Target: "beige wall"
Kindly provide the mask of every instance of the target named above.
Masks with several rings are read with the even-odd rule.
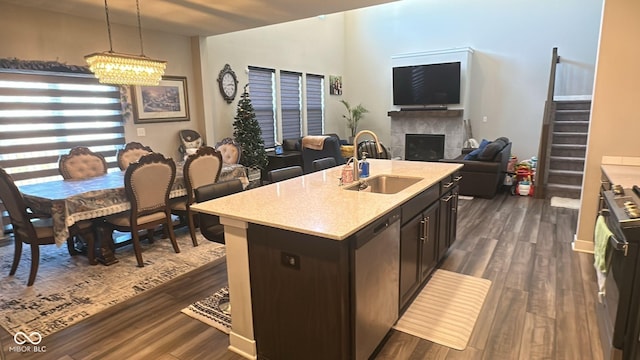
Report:
[[[632,0],[606,0],[604,7],[599,50],[598,54],[586,166],[583,184],[582,202],[579,218],[576,248],[588,249],[593,247],[593,232],[596,216],[600,178],[600,167],[602,156],[640,157],[640,116],[636,109],[640,95],[640,69],[637,63],[640,56],[640,49],[637,45],[637,41],[640,37],[640,22],[638,18],[640,11],[640,1]]]
[[[0,3],[0,58],[16,58],[24,60],[34,60],[57,61],[68,64],[85,65],[84,56],[94,52],[109,50],[106,21],[97,21],[29,8]],[[178,138],[177,134],[180,129],[187,128],[197,129],[201,114],[195,101],[194,74],[190,38],[166,33],[143,30],[145,53],[149,57],[168,60],[166,75],[187,76],[189,89],[191,121],[150,124],[144,124],[146,137],[137,137],[136,130],[139,126],[130,119],[126,121],[125,134],[127,141],[139,141],[168,156],[177,157]],[[136,54],[140,53],[137,28],[112,24],[113,49],[117,52]]]
[[[321,75],[325,75],[325,132],[338,133],[342,138],[347,138],[347,127],[341,116],[344,108],[338,101],[342,96],[329,95],[328,88],[329,75],[344,75],[344,14],[336,14],[322,17],[317,17],[281,24],[210,37],[206,39],[206,58],[208,62],[208,75],[212,81],[206,82],[204,91],[205,97],[205,114],[210,108],[213,119],[211,123],[207,117],[207,127],[213,123],[213,128],[207,130],[207,138],[212,136],[217,140],[233,134],[233,123],[238,101],[244,85],[248,83],[248,75],[246,71],[249,66],[276,69],[276,85],[279,80],[277,72],[281,70]],[[230,104],[223,100],[216,81],[219,71],[228,63],[239,78],[238,97]]]

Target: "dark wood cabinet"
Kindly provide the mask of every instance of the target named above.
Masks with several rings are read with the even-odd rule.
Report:
[[[431,201],[426,208],[404,224],[401,228],[400,243],[400,309],[404,309],[434,268],[437,262],[436,251],[439,208],[439,203],[436,201]],[[406,206],[413,206],[409,202]]]
[[[318,237],[260,225],[251,224],[248,230],[250,277],[252,286],[251,291],[255,338],[257,343],[258,359],[350,359],[352,354],[351,341],[350,296],[349,241],[334,241]]]

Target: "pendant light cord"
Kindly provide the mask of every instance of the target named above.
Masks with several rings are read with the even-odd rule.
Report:
[[[141,20],[140,13],[139,0],[136,0],[137,11],[137,15],[139,34],[140,46],[141,56],[145,57],[144,53],[143,48],[143,40],[141,26]]]
[[[110,49],[109,53],[113,53],[112,40],[110,23],[109,16],[109,12],[108,7],[107,0],[105,0],[105,6],[106,20],[107,24],[108,34]]]

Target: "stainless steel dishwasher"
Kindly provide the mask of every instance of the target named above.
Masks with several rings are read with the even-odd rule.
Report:
[[[399,266],[400,210],[394,210],[355,234],[355,249],[354,253],[355,265],[353,278],[355,283],[353,287],[355,302],[355,359],[367,359],[373,352],[397,320],[398,316],[399,288]]]

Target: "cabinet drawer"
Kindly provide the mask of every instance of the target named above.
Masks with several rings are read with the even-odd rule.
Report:
[[[428,206],[439,198],[439,185],[435,184],[412,199],[408,201],[402,206],[401,211],[401,223],[403,224],[410,220],[416,215],[421,212]]]
[[[438,194],[442,195],[446,193],[451,190],[455,186],[456,182],[454,182],[454,177],[452,173],[451,175],[447,176],[440,181],[440,193]]]

